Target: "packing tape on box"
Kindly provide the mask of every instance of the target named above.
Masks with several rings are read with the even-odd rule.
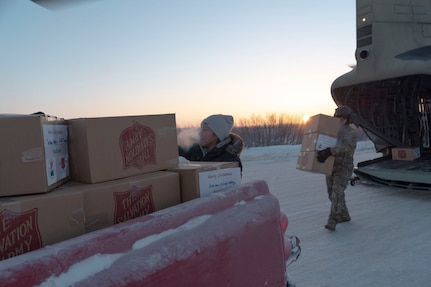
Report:
[[[43,155],[42,148],[40,147],[36,147],[22,152],[21,157],[21,161],[24,162],[29,162],[40,161],[43,159]]]
[[[72,226],[79,226],[84,224],[85,222],[85,213],[83,208],[79,208],[70,213],[69,222]]]

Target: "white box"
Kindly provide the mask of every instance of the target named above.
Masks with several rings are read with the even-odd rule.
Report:
[[[420,148],[418,147],[407,147],[401,148],[403,147],[399,147],[397,148],[392,148],[392,159],[395,160],[402,160],[411,161],[415,159],[420,158],[421,154],[420,153]]]

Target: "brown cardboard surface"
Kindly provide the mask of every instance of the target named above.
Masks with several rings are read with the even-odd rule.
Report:
[[[191,162],[181,162],[177,167],[168,169],[169,171],[178,173],[180,175],[181,193],[181,201],[183,202],[191,200],[200,197],[199,173],[209,171],[230,168],[234,168],[239,167],[238,162],[199,162],[193,161]]]
[[[85,216],[86,220],[85,224],[86,232],[94,231],[118,223],[159,210],[175,205],[180,203],[180,190],[179,175],[175,173],[162,171],[158,171],[100,183],[93,184],[71,181],[65,184],[64,188],[72,189],[83,194]]]
[[[317,114],[309,118],[308,122],[307,123],[304,128],[304,134],[314,133],[318,133],[337,137],[340,126],[340,119],[326,115],[321,114]]]
[[[411,161],[415,159],[420,158],[420,148],[418,147],[399,147],[395,148],[392,148],[392,159],[395,160],[402,160]]]
[[[325,149],[329,147],[333,147],[335,146],[337,141],[337,137],[316,133],[310,133],[304,135],[302,140],[301,151],[312,151],[316,150],[319,151]]]
[[[66,121],[60,119],[39,115],[0,115],[0,196],[8,196],[28,194],[34,194],[47,192],[69,180],[68,137]]]
[[[28,252],[49,245],[84,234],[84,221],[83,198],[81,193],[64,189],[60,187],[50,192],[36,195],[13,196],[0,198],[0,260],[8,258]]]
[[[178,152],[175,117],[174,113],[164,115],[153,115],[118,117],[92,118],[73,119],[68,121],[70,125],[70,142],[71,174],[73,180],[89,183],[97,183],[165,169],[176,166],[178,162]]]
[[[328,175],[330,175],[332,172],[333,167],[335,159],[332,155],[323,163],[319,163],[317,160],[317,151],[308,151],[310,152],[304,151],[306,152],[301,152],[298,158],[296,167],[297,169],[311,172],[320,173]]]

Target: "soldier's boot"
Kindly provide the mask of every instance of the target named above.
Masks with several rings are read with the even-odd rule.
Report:
[[[337,214],[337,223],[349,222],[351,219],[349,212],[346,206],[344,205]]]
[[[326,229],[333,231],[335,231],[337,222],[337,220],[331,217],[328,220],[327,224],[325,226]]]
[[[348,212],[349,211],[345,211],[345,212],[340,213],[337,218],[337,223],[340,223],[347,222],[351,221],[351,218]]]

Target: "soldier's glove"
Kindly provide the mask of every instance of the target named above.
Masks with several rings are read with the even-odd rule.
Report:
[[[327,159],[328,157],[332,155],[331,152],[331,148],[326,148],[326,149],[319,151],[318,151],[317,155],[317,159],[319,163],[324,163]]]

